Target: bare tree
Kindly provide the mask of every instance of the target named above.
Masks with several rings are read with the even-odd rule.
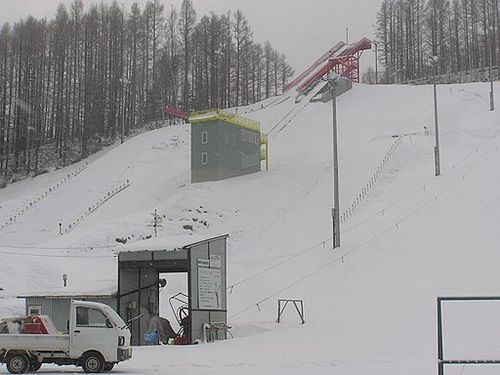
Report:
[[[189,77],[191,44],[190,40],[193,32],[196,20],[196,14],[191,0],[183,0],[181,6],[179,23],[181,46],[183,53],[183,64],[184,68],[183,85],[183,105],[184,109],[189,110],[190,106],[189,100],[190,98],[190,92]]]
[[[119,2],[94,4],[85,9],[83,0],[72,0],[66,5],[60,4],[53,21],[37,20],[32,17],[16,22],[12,27],[5,23],[0,29],[0,172],[4,178],[20,173],[37,174],[49,165],[65,165],[86,156],[149,121],[161,118],[163,104],[179,105],[187,110],[196,109],[223,108],[233,105],[248,104],[277,93],[293,73],[284,56],[273,49],[268,41],[264,47],[254,41],[249,24],[241,11],[219,15],[212,13],[196,23],[196,14],[191,0],[184,0],[179,12],[172,7],[165,13],[161,0],[148,0],[143,10],[135,2],[127,12]]]

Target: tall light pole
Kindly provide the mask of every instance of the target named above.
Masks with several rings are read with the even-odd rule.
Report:
[[[434,96],[434,109],[435,131],[435,144],[434,148],[435,170],[435,176],[439,176],[441,174],[440,161],[439,137],[439,128],[438,113],[437,90],[438,57],[434,55],[433,59],[434,71],[434,82],[433,86]]]
[[[332,238],[333,248],[339,247],[341,243],[340,242],[340,201],[339,194],[338,151],[337,125],[336,88],[339,82],[335,72],[334,76],[330,76],[328,80],[332,96],[333,130],[332,144],[333,158],[333,198],[332,219]]]
[[[489,43],[489,66],[490,88],[490,111],[494,111],[495,107],[494,98],[494,83],[492,71],[493,57],[493,40],[492,36],[493,28],[491,25],[489,28],[490,32]]]

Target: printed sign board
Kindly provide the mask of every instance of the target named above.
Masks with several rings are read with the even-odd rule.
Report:
[[[221,270],[212,268],[204,268],[198,267],[198,285],[199,309],[204,310],[217,310],[222,309],[222,288]]]
[[[197,263],[198,267],[210,267],[210,263],[209,259],[197,259]]]

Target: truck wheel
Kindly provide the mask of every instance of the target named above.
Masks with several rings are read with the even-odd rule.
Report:
[[[30,364],[28,357],[25,353],[14,353],[8,355],[6,360],[7,366],[8,371],[12,374],[23,374],[27,372],[29,368]]]
[[[36,372],[41,368],[42,364],[42,363],[35,360],[32,360],[30,363],[29,368],[29,372]]]
[[[82,364],[83,370],[87,373],[100,373],[104,371],[105,363],[103,356],[99,353],[95,352],[89,352],[91,353],[86,353],[83,357],[81,362]]]
[[[105,372],[108,372],[112,370],[115,364],[112,362],[106,362],[104,369]]]

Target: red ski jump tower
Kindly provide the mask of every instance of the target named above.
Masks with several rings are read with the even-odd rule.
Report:
[[[365,38],[351,45],[347,45],[343,42],[338,43],[318,59],[305,71],[284,88],[284,93],[296,86],[299,94],[304,95],[308,93],[324,78],[333,70],[342,77],[350,80],[353,82],[360,82],[360,59],[364,50],[371,49],[372,43],[369,39]]]
[[[364,51],[371,49],[372,43],[368,38],[364,38],[357,42],[349,45],[341,41],[336,44],[320,57],[307,69],[284,87],[283,94],[284,94],[295,88],[298,94],[296,101],[309,93],[333,71],[334,71],[341,77],[352,82],[360,83],[360,59]],[[189,114],[174,107],[166,104],[162,109],[164,114],[184,119],[185,121],[189,121]]]

